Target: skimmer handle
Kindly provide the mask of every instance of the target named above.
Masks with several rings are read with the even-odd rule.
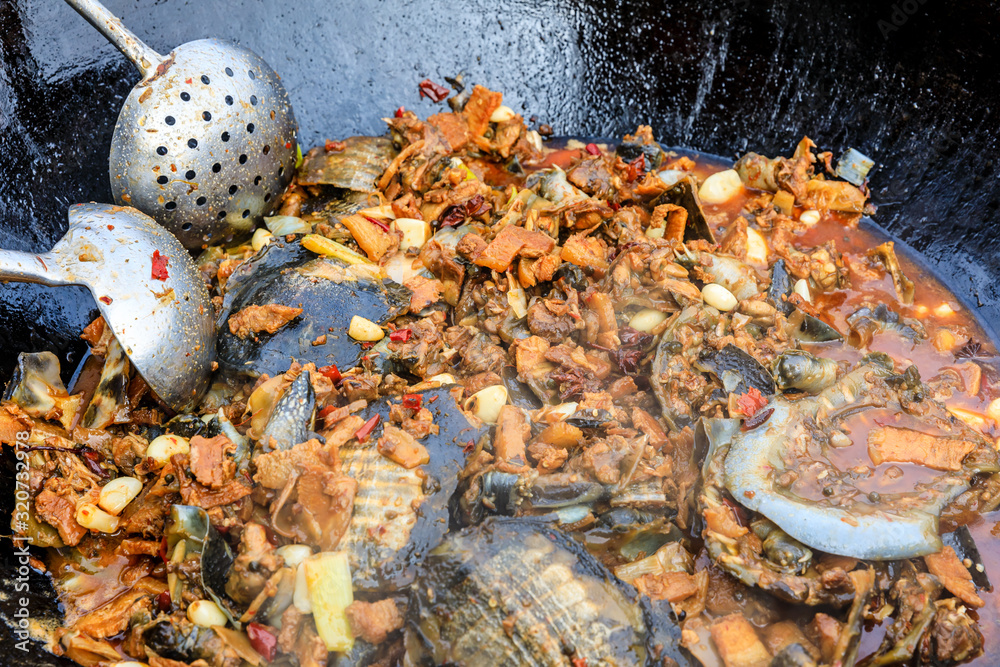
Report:
[[[72,7],[100,32],[126,56],[130,59],[139,70],[144,80],[148,77],[165,58],[143,42],[123,24],[121,20],[113,14],[102,4],[96,0],[65,0]]]
[[[53,286],[74,284],[73,280],[66,276],[57,258],[50,253],[43,253],[39,254],[0,249],[0,281],[7,282],[29,282]]]

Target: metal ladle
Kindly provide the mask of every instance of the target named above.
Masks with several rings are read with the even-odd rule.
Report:
[[[189,254],[172,235],[147,216],[132,208],[90,203],[73,205],[68,210],[69,227],[62,239],[47,253],[35,254],[0,249],[0,281],[30,282],[53,286],[66,285],[85,285],[93,293],[101,313],[134,367],[160,399],[180,413],[194,406],[208,386],[215,357],[214,313],[204,281]],[[153,277],[154,251],[167,258],[165,280]]]
[[[109,165],[112,190],[117,203],[138,208],[175,234],[186,248],[197,249],[207,244],[247,236],[265,215],[273,211],[281,194],[293,176],[298,151],[295,118],[279,77],[260,56],[234,43],[211,38],[184,43],[164,57],[146,45],[97,0],[65,0],[135,64],[143,77],[130,92],[121,110],[113,134]]]

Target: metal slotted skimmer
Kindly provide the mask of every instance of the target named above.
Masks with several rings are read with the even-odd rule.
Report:
[[[209,243],[247,236],[265,215],[273,211],[279,196],[293,177],[297,153],[295,117],[278,76],[259,55],[233,43],[210,38],[182,44],[165,57],[146,46],[97,0],[66,0],[138,67],[143,79],[131,90],[119,114],[112,141],[109,167],[112,190],[117,203],[138,208],[175,234],[187,249],[197,249]]]

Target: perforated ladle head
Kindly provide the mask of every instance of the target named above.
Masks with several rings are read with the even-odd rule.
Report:
[[[176,235],[186,248],[201,248],[204,244],[245,236],[276,207],[278,197],[292,179],[297,153],[295,117],[278,76],[260,56],[236,44],[211,38],[182,44],[165,57],[146,46],[97,0],[66,0],[135,64],[143,76],[124,102],[113,135],[109,167],[112,189],[116,202],[142,210]]]
[[[0,280],[51,285],[84,285],[90,289],[106,322],[134,367],[160,399],[179,412],[193,407],[208,387],[215,355],[214,311],[203,279],[189,254],[171,234],[149,217],[134,209],[106,204],[75,204],[68,209],[69,227],[62,239],[48,253],[34,254],[0,249]],[[167,257],[166,266],[154,271],[154,252],[160,264]]]

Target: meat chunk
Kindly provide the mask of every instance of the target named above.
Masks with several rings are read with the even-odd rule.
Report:
[[[721,619],[711,626],[710,632],[717,649],[727,667],[768,667],[771,661],[771,657],[757,636],[752,625],[740,614],[732,614]]]
[[[63,496],[56,494],[46,488],[34,498],[35,511],[40,518],[55,527],[58,531],[61,539],[67,546],[76,546],[82,538],[88,531],[76,522],[76,507],[74,502]]]
[[[478,256],[475,260],[476,264],[501,272],[506,271],[517,256],[532,258],[538,258],[549,253],[555,247],[555,240],[545,234],[535,231],[530,231],[513,225],[509,225],[503,228],[500,232]]]
[[[443,292],[444,285],[438,280],[427,278],[417,275],[404,282],[404,286],[411,290],[410,307],[409,309],[411,313],[418,313],[426,307],[439,301]]]
[[[303,309],[276,304],[268,304],[264,305],[250,305],[229,317],[228,324],[230,332],[239,338],[244,339],[255,333],[264,332],[273,334],[301,314]]]
[[[385,424],[383,428],[383,434],[378,441],[377,448],[380,454],[406,468],[411,469],[429,462],[430,458],[427,449],[419,443],[407,432],[390,424]]]
[[[385,641],[389,634],[402,628],[404,620],[394,600],[386,599],[372,603],[360,601],[355,601],[347,607],[346,612],[353,635],[373,644],[377,644]]]
[[[961,470],[961,462],[976,446],[975,442],[959,439],[935,436],[904,428],[887,426],[870,431],[868,438],[868,450],[871,460],[877,465],[884,462],[907,463],[915,463],[937,470],[955,472]]]
[[[929,572],[937,577],[947,590],[971,607],[978,608],[984,606],[985,602],[976,592],[970,572],[962,563],[951,546],[945,546],[940,552],[925,556],[924,560]]]
[[[497,460],[523,464],[525,460],[525,441],[530,435],[530,427],[522,410],[514,405],[504,405],[500,410],[497,421],[496,433],[494,441],[494,448],[496,452]]]
[[[235,449],[233,443],[223,434],[209,439],[196,435],[190,439],[190,460],[191,470],[198,482],[208,487],[215,489],[221,488],[224,482],[232,478],[235,470],[235,463],[226,455]]]
[[[699,585],[695,577],[685,572],[664,572],[657,574],[646,574],[636,578],[632,583],[639,592],[655,600],[667,600],[673,603],[683,600],[699,592]]]

